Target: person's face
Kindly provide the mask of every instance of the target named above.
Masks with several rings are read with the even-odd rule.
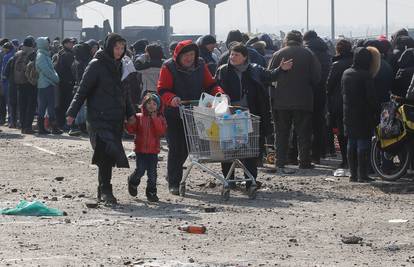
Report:
[[[216,47],[216,44],[208,44],[207,46],[206,44],[206,48],[209,52],[213,52],[215,47]]]
[[[180,62],[179,62],[184,68],[188,68],[194,65],[196,53],[195,51],[190,51],[185,53],[180,56]]]
[[[231,51],[230,56],[230,63],[235,66],[241,65],[245,63],[247,59],[247,57],[244,57],[241,53],[233,51]]]
[[[116,60],[120,60],[125,51],[125,43],[123,42],[117,42],[114,47],[113,53],[114,55],[114,59]]]
[[[66,42],[64,46],[66,47],[66,48],[71,50],[72,48],[73,50],[74,43],[72,42],[67,42],[67,44]]]
[[[91,50],[91,51],[92,56],[94,56],[97,51],[98,51],[99,47],[98,45],[94,45]]]
[[[147,102],[145,107],[148,112],[151,113],[156,112],[157,110],[157,105],[155,101],[153,100],[151,100]]]

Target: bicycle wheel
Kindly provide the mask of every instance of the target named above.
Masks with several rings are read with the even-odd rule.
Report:
[[[395,181],[399,179],[405,175],[410,164],[412,157],[412,153],[409,145],[402,146],[401,150],[396,153],[388,153],[382,150],[379,145],[379,141],[376,137],[373,141],[371,149],[371,162],[373,167],[375,171],[383,180],[390,181]]]

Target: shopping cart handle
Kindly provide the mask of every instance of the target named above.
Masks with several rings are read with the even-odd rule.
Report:
[[[198,101],[200,100],[182,100],[180,105],[198,105]]]

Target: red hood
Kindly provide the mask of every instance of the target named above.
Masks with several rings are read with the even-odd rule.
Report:
[[[183,49],[187,47],[189,48],[187,49],[194,50],[196,53],[196,59],[198,59],[199,55],[199,50],[197,45],[191,40],[186,40],[178,43],[178,44],[174,51],[173,60],[178,63],[177,60],[182,52]],[[197,60],[196,61],[197,63]]]

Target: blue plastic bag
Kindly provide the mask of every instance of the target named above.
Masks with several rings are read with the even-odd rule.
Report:
[[[29,202],[25,200],[21,200],[15,208],[8,208],[1,210],[0,209],[0,214],[5,215],[12,215],[33,216],[63,216],[63,212],[58,209],[52,208],[47,207],[46,205],[41,202],[37,201]]]

